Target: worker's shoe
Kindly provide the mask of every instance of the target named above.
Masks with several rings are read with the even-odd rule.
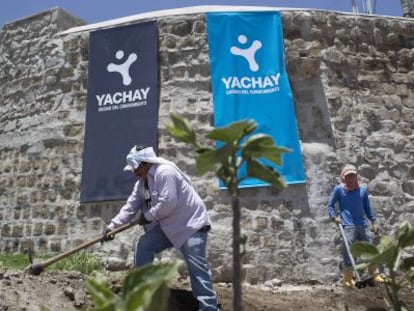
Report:
[[[377,283],[385,283],[385,280],[379,272],[377,265],[373,265],[368,268],[369,274],[372,276],[374,276],[373,279],[374,282]]]
[[[376,274],[373,280],[375,281],[373,282],[380,283],[385,283],[385,279],[382,275],[378,273],[379,274]]]
[[[353,271],[352,267],[344,267],[343,269],[343,273],[344,285],[347,287],[351,288],[355,287],[355,283],[353,275]]]

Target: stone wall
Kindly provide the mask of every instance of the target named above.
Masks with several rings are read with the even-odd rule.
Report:
[[[291,282],[300,281],[331,281],[337,279],[341,238],[327,217],[327,199],[343,164],[349,162],[359,166],[362,182],[369,184],[373,206],[384,232],[391,233],[403,219],[414,223],[414,134],[414,21],[409,19],[353,15],[322,11],[282,11],[287,67],[292,86],[307,180],[306,184],[293,185],[279,194],[269,188],[245,189],[241,190],[242,228],[248,239],[243,259],[246,281],[254,283],[276,278]],[[0,179],[0,252],[23,252],[31,247],[38,252],[63,252],[99,234],[104,226],[122,205],[123,201],[80,204],[79,199],[87,86],[88,50],[89,32],[80,27],[61,33],[67,28],[80,26],[83,22],[60,9],[54,9],[5,25],[0,34]],[[216,281],[231,281],[231,210],[229,195],[217,189],[217,180],[213,174],[201,177],[196,174],[193,157],[186,146],[173,140],[166,132],[164,123],[171,111],[183,113],[202,133],[212,127],[212,101],[205,17],[203,13],[153,17],[159,22],[160,101],[159,122],[159,154],[172,160],[194,178],[194,183],[206,203],[215,226],[209,241],[209,257]],[[131,263],[133,244],[141,229],[135,228],[119,235],[116,242],[90,247],[108,262]],[[133,23],[145,20],[137,18]]]

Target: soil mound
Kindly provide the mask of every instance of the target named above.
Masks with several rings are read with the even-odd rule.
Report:
[[[331,285],[286,285],[271,288],[260,285],[243,285],[243,311],[275,311],[298,310],[314,311],[343,310],[362,311],[368,308],[379,307],[391,309],[386,299],[385,286],[369,287],[362,289],[344,289],[340,283]],[[53,311],[66,310],[89,310],[94,306],[86,288],[86,277],[78,272],[68,271],[46,271],[38,276],[26,275],[21,272],[0,272],[0,311],[39,311],[42,304]],[[187,279],[179,278],[171,285],[171,295],[169,301],[169,311],[190,311],[197,310],[197,304],[191,294],[190,287]],[[232,289],[231,284],[217,283],[215,287],[222,310],[232,311]],[[125,274],[116,273],[108,275],[113,292],[120,292]],[[409,288],[403,293],[404,299],[409,305],[409,310],[414,310],[414,288]]]

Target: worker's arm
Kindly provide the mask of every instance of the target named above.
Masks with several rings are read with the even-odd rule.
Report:
[[[331,220],[332,220],[337,223],[340,223],[340,218],[337,216],[335,206],[338,200],[338,195],[337,190],[338,192],[338,187],[336,186],[331,193],[328,203],[328,214]]]
[[[135,216],[138,211],[142,208],[144,203],[143,196],[142,186],[138,180],[135,184],[133,189],[131,193],[126,202],[117,215],[112,219],[110,223],[107,227],[112,230],[118,227],[131,221]]]

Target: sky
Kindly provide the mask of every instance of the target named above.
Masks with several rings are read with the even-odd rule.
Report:
[[[281,7],[298,8],[311,8],[331,10],[345,12],[352,12],[352,0],[1,0],[0,9],[0,27],[7,23],[36,14],[55,7],[59,7],[90,24],[152,11],[176,8],[196,6],[215,5],[243,5]],[[379,15],[402,16],[400,0],[355,0],[359,7],[359,11],[363,12],[362,2],[370,1],[374,5],[376,9],[375,13]]]

